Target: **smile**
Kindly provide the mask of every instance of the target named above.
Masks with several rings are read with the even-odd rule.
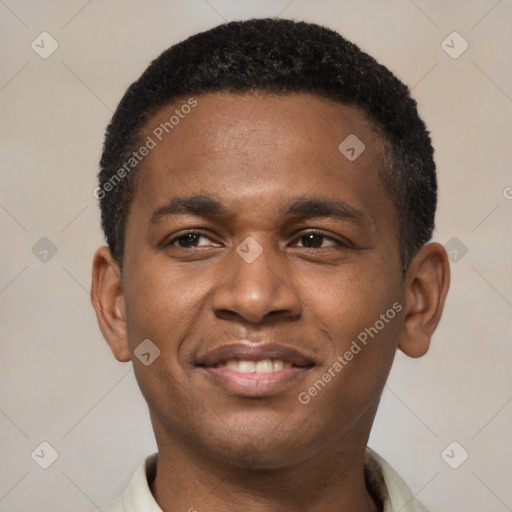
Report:
[[[291,363],[280,360],[261,360],[257,361],[239,360],[229,360],[225,364],[221,363],[217,365],[202,368],[209,380],[231,394],[242,397],[268,397],[284,391],[303,378],[314,365],[306,366],[295,366]]]
[[[306,375],[309,370],[315,366],[314,361],[308,356],[299,351],[294,347],[286,346],[265,342],[255,344],[243,339],[216,348],[203,355],[199,356],[196,362],[196,367],[200,368],[209,382],[236,396],[251,397],[262,397],[274,395],[291,386]]]
[[[279,359],[263,359],[258,361],[246,360],[240,360],[232,359],[223,363],[217,364],[214,368],[228,368],[236,372],[245,374],[256,373],[263,374],[276,372],[281,370],[284,368],[291,368],[293,363]]]

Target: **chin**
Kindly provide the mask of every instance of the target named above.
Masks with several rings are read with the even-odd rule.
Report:
[[[258,429],[254,425],[246,426],[237,430],[233,429],[218,431],[203,442],[203,446],[217,460],[221,460],[228,465],[232,465],[240,469],[263,470],[269,470],[276,469],[307,458],[309,442],[308,437],[314,438],[317,436],[308,436],[303,426],[297,425],[297,429],[275,426]]]
[[[276,470],[289,464],[297,457],[297,446],[293,447],[289,450],[285,450],[280,442],[272,443],[261,443],[245,440],[238,444],[233,443],[220,453],[215,453],[216,460],[222,459],[225,464],[233,466],[240,470],[259,470],[263,471],[268,470]]]

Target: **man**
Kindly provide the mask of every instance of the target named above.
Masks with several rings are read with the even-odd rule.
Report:
[[[96,194],[101,202],[102,224],[109,246],[98,249],[93,262],[92,299],[102,332],[119,362],[132,360],[137,381],[148,404],[159,453],[145,459],[123,496],[105,510],[130,512],[223,511],[425,511],[398,474],[366,445],[380,397],[397,348],[413,358],[424,355],[440,318],[449,284],[449,264],[443,246],[428,242],[433,230],[437,188],[431,140],[406,87],[392,73],[335,32],[313,24],[275,19],[257,19],[229,23],[196,35],[166,50],[126,92],[107,130]]]

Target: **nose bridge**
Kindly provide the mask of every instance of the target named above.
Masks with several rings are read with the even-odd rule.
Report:
[[[259,321],[266,315],[272,312],[279,312],[293,316],[297,316],[300,311],[300,302],[292,288],[288,273],[277,248],[272,247],[270,243],[265,244],[253,236],[247,236],[236,248],[229,262],[230,268],[218,284],[213,297],[213,306],[217,315],[227,311],[234,313],[248,321],[255,322]]]
[[[249,236],[240,243],[236,248],[236,255],[234,258],[234,269],[237,275],[237,282],[249,284],[252,289],[261,293],[271,293],[282,282],[276,275],[279,264],[279,255],[277,255],[275,249],[268,243],[264,246],[259,243],[254,237]]]

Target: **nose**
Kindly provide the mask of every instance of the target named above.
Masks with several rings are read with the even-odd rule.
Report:
[[[266,247],[255,260],[242,258],[241,253],[234,252],[230,261],[228,270],[224,269],[223,277],[218,281],[212,297],[212,306],[215,314],[218,318],[255,323],[281,318],[286,319],[296,319],[301,315],[302,309],[301,302],[293,286],[292,275],[284,258],[278,254],[277,250]]]

